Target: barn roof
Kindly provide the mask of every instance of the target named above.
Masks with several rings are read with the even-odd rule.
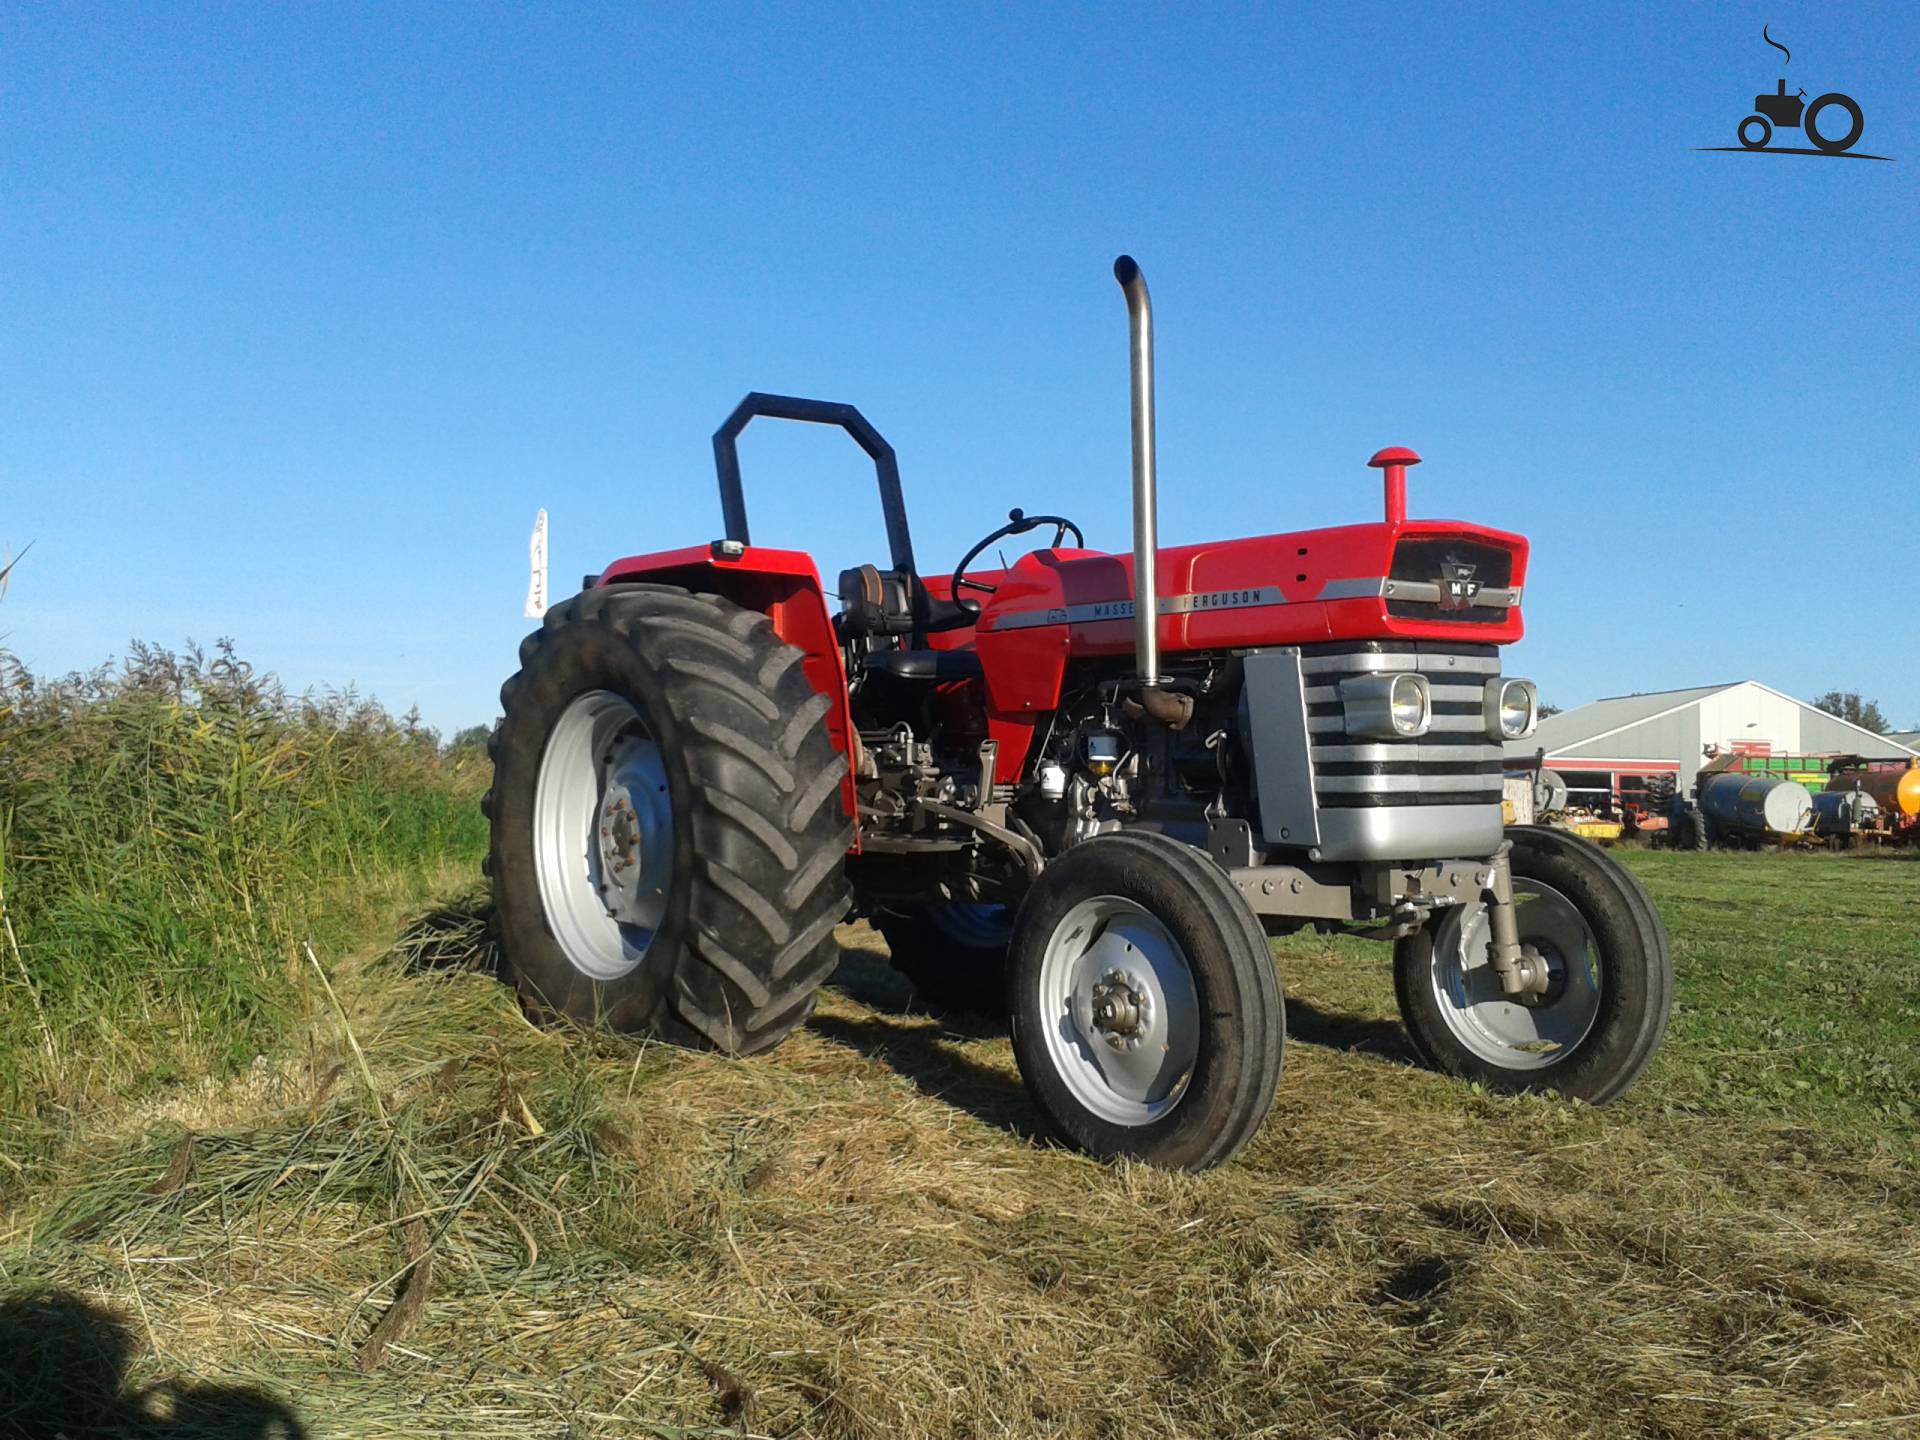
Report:
[[[1529,754],[1543,747],[1548,754],[1590,741],[1615,730],[1676,710],[1744,682],[1728,682],[1723,684],[1605,698],[1540,720],[1534,735],[1507,748]]]
[[[1879,736],[1761,682],[1746,680],[1697,687],[1604,698],[1541,720],[1533,737],[1506,745],[1507,758],[1514,761],[1529,759],[1541,749],[1550,757],[1559,755],[1570,761],[1579,758],[1605,758],[1609,747],[1596,743],[1617,735],[1624,753],[1614,758],[1634,758],[1635,742],[1660,737],[1656,745],[1668,743],[1679,713],[1716,694],[1749,686],[1799,706],[1835,733],[1830,738],[1839,745],[1869,754],[1897,755],[1904,749],[1920,753],[1920,735]],[[1671,715],[1677,718],[1644,730],[1635,728]]]

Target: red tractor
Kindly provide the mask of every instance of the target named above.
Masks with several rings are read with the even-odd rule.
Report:
[[[1383,521],[1161,549],[1157,541],[1151,311],[1140,268],[1124,256],[1115,265],[1132,322],[1133,554],[1090,551],[1071,518],[1015,512],[944,575],[922,575],[911,542],[894,451],[853,406],[752,393],[714,436],[725,538],[613,562],[526,639],[493,740],[490,868],[506,965],[532,1009],[736,1055],[770,1049],[802,1022],[839,959],[833,929],[856,915],[874,921],[904,971],[934,993],[992,986],[1009,1014],[1015,1055],[1034,1102],[1056,1134],[1092,1153],[1197,1169],[1232,1157],[1263,1123],[1280,1075],[1285,1018],[1267,935],[1315,925],[1392,941],[1398,999],[1413,1046],[1436,1068],[1488,1084],[1607,1101],[1630,1086],[1660,1045],[1671,1002],[1671,962],[1664,928],[1638,882],[1596,847],[1551,829],[1502,827],[1503,743],[1533,730],[1535,687],[1500,675],[1500,646],[1519,639],[1527,541],[1496,529],[1405,516],[1406,449],[1381,450]],[[756,416],[839,425],[874,459],[891,557],[841,574],[836,614],[809,555],[751,543],[735,440]],[[998,570],[974,566],[1000,540],[1051,529],[1051,543]]]

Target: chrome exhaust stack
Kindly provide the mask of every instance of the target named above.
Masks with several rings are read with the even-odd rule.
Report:
[[[1130,330],[1135,651],[1141,706],[1150,717],[1178,730],[1191,720],[1192,698],[1163,689],[1159,663],[1157,561],[1157,476],[1156,472],[1152,318],[1150,296],[1141,269],[1131,256],[1123,255],[1114,261],[1114,272],[1127,300]]]

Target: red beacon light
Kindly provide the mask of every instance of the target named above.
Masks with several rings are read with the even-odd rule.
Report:
[[[1387,523],[1397,525],[1406,521],[1405,472],[1408,467],[1421,463],[1421,457],[1408,447],[1387,447],[1375,453],[1368,462],[1369,467],[1384,470],[1384,518]]]

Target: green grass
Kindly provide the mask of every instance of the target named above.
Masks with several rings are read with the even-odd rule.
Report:
[[[1920,852],[1851,856],[1761,853],[1705,854],[1623,849],[1614,851],[1648,886],[1672,938],[1678,988],[1672,1024],[1659,1064],[1627,1104],[1638,1112],[1657,1106],[1677,1113],[1745,1118],[1761,1114],[1899,1144],[1913,1143],[1920,1106]],[[1323,1004],[1353,1021],[1396,1022],[1391,990],[1382,984],[1381,951],[1366,942],[1297,936],[1278,946],[1292,999]]]
[[[165,1083],[243,1065],[288,1028],[302,937],[338,943],[368,918],[355,893],[371,878],[419,871],[449,855],[477,855],[485,832],[473,802],[484,764],[443,763],[432,735],[353,696],[291,696],[222,647],[211,655],[137,647],[126,664],[56,681],[35,680],[0,654],[0,977],[0,1109],[31,1111],[106,1087]]]
[[[77,700],[79,728],[17,709],[6,723],[8,975],[0,1021],[15,1103],[0,1109],[0,1434],[427,1436],[799,1436],[1752,1437],[1920,1434],[1920,1025],[1913,859],[1627,853],[1673,932],[1679,998],[1669,1043],[1642,1086],[1608,1109],[1481,1093],[1409,1064],[1381,947],[1302,935],[1275,947],[1291,1010],[1287,1069],[1271,1120],[1237,1163],[1199,1177],[1099,1164],[1040,1142],[1003,1032],[916,1013],[864,927],[843,930],[844,965],[812,1022],[772,1055],[743,1062],[529,1024],[491,972],[468,773],[445,766],[406,724],[276,697],[237,706],[261,720],[222,730],[201,686],[129,690],[123,679]]]
[[[1705,1111],[1742,1114],[1757,1105],[1834,1128],[1912,1140],[1920,1110],[1920,854],[1883,858],[1763,854],[1694,856],[1643,852],[1630,860],[1657,895],[1675,942],[1676,964],[1685,978],[1667,1059],[1652,1092]]]

